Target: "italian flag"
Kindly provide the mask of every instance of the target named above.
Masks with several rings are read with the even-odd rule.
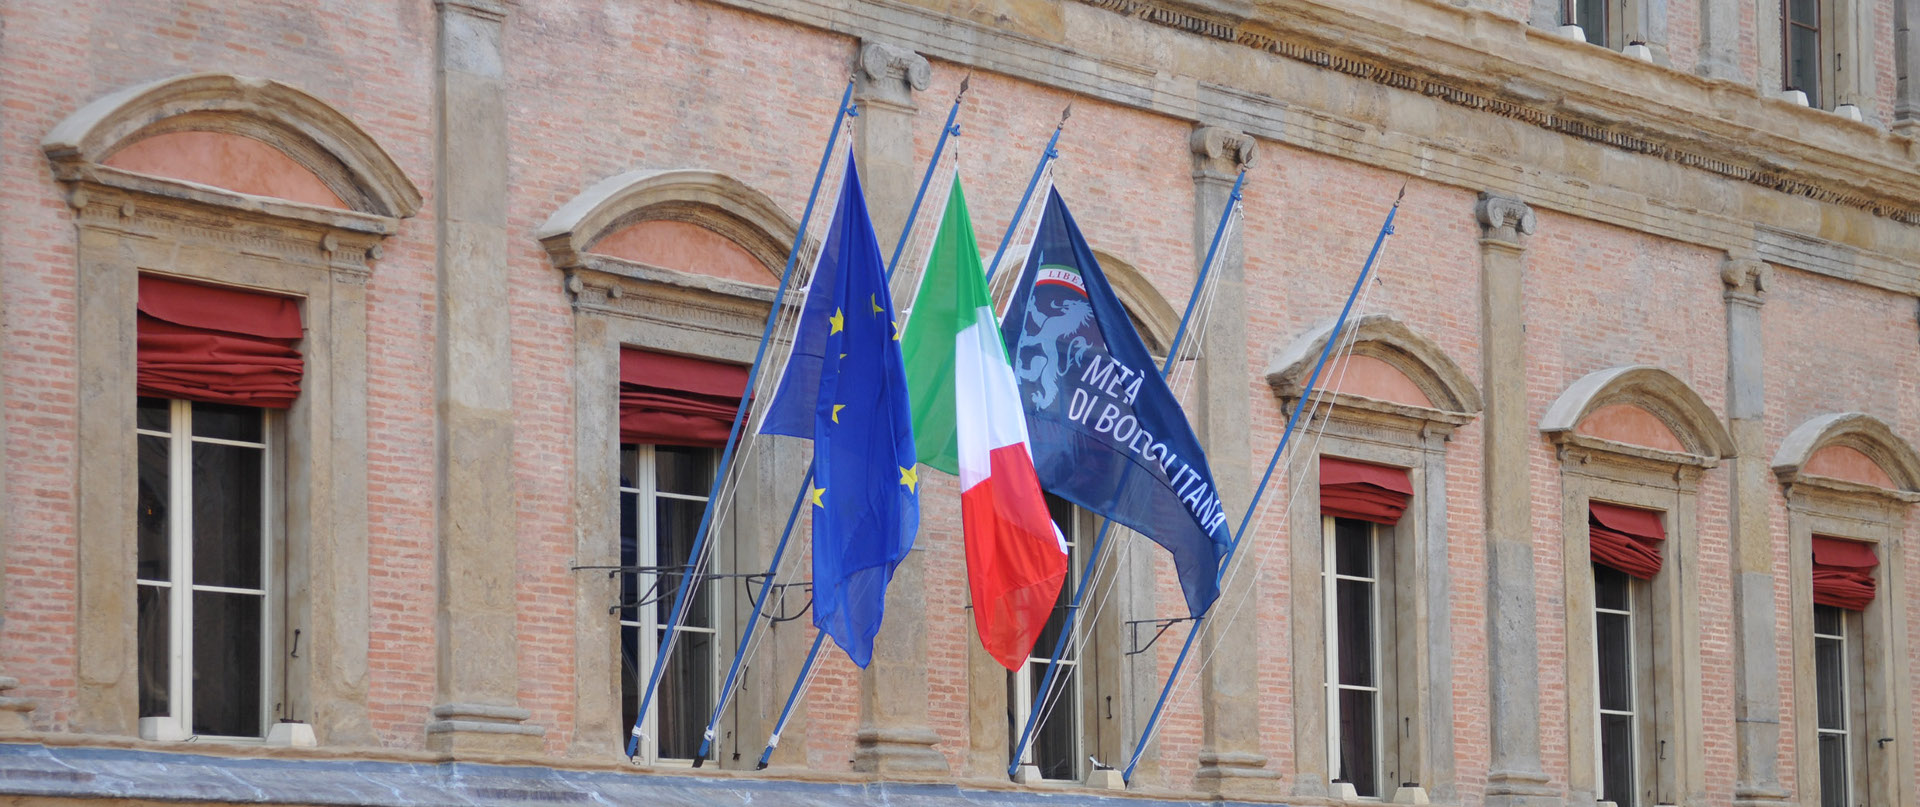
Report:
[[[984,648],[1009,671],[1025,664],[1055,605],[1069,562],[1064,539],[1052,522],[1033,465],[1017,384],[1000,335],[960,182],[956,175],[935,243],[902,339],[918,461],[958,476],[969,581],[977,629]]]

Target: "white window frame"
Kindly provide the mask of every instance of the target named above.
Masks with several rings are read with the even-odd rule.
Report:
[[[283,593],[278,573],[277,486],[275,437],[280,418],[276,411],[263,409],[260,443],[192,435],[192,401],[169,400],[169,430],[163,431],[135,427],[136,435],[169,439],[168,512],[169,580],[157,581],[140,579],[136,570],[136,587],[164,588],[169,591],[169,715],[139,718],[139,734],[143,739],[164,741],[211,740],[242,743],[263,741],[275,719],[274,682],[279,674],[277,637],[280,610],[274,606]],[[193,472],[192,447],[196,442],[262,449],[261,589],[250,589],[192,584],[193,560]],[[192,593],[207,592],[254,595],[261,597],[260,732],[254,736],[197,735],[193,733],[193,628]]]
[[[634,444],[637,453],[634,475],[617,488],[620,497],[636,494],[636,567],[655,567],[678,564],[682,559],[662,559],[658,557],[657,503],[660,498],[707,504],[710,496],[664,492],[657,489],[657,452],[652,444]],[[665,630],[658,617],[657,602],[630,609],[640,618],[628,619],[624,607],[619,620],[620,630],[639,629],[643,640],[636,642],[641,657],[634,659],[640,688],[651,675]],[[680,625],[678,632],[711,635],[708,692],[705,702],[711,707],[720,685],[718,626],[721,622],[720,604],[715,585],[703,586],[713,624],[707,627]],[[645,712],[642,729],[644,737],[639,749],[639,757],[651,763],[692,767],[692,758],[663,758],[659,756],[658,706],[665,692],[656,690],[653,704]],[[662,587],[657,596],[672,598],[679,580],[657,573],[639,573],[634,576],[636,591],[643,594],[657,583]],[[717,553],[718,547],[709,544],[709,560]],[[632,726],[622,728],[624,738]],[[683,644],[675,652],[687,652]],[[685,639],[676,639],[677,646]]]
[[[1860,771],[1864,758],[1859,728],[1865,723],[1859,711],[1864,708],[1864,699],[1860,697],[1864,663],[1860,614],[1850,610],[1816,604],[1812,635],[1816,645],[1815,678],[1815,758],[1817,763],[1819,740],[1827,736],[1839,736],[1845,754],[1843,767],[1846,772],[1842,793],[1843,801],[1850,805],[1856,803],[1861,779]],[[1817,660],[1817,645],[1823,641],[1838,642],[1842,666],[1840,688],[1842,726],[1836,730],[1823,727],[1818,724],[1818,690],[1824,682],[1820,676]],[[1822,633],[1819,628],[1818,612],[1820,608],[1833,608],[1841,618],[1841,630],[1838,634]],[[1816,769],[1814,778],[1819,782],[1819,791],[1815,794],[1819,803],[1825,804],[1827,781]]]
[[[1061,671],[1055,675],[1054,689],[1072,685],[1076,689],[1057,695],[1053,709],[1068,709],[1074,748],[1071,755],[1073,766],[1070,779],[1051,779],[1047,781],[1080,781],[1086,776],[1086,743],[1083,688],[1086,682],[1075,680],[1081,670],[1081,651],[1093,649],[1083,645],[1088,629],[1084,618],[1075,618],[1067,645],[1072,657],[1060,661]],[[1044,675],[1048,657],[1030,654],[1019,672],[1009,672],[1009,700],[1012,718],[1010,740],[1016,745],[1033,707],[1034,674]],[[1081,552],[1081,510],[1068,504],[1071,515],[1064,523],[1056,521],[1068,546],[1068,572],[1063,584],[1063,596],[1070,599],[1083,574]],[[1037,724],[1033,736],[1022,753],[1020,765],[1034,765],[1040,731]],[[1035,651],[1051,652],[1051,647],[1043,648],[1036,645]]]
[[[1374,779],[1379,793],[1362,798],[1390,799],[1400,782],[1388,780],[1390,767],[1398,780],[1404,778],[1400,756],[1398,731],[1393,730],[1401,710],[1393,683],[1397,678],[1398,638],[1391,622],[1382,616],[1396,607],[1397,583],[1393,572],[1396,556],[1392,529],[1368,521],[1371,577],[1337,573],[1336,516],[1322,515],[1322,579],[1325,649],[1324,696],[1326,700],[1328,779],[1339,778],[1342,740],[1340,694],[1347,690],[1372,692],[1373,700],[1374,746]],[[1337,583],[1342,580],[1368,583],[1371,587],[1370,632],[1372,639],[1370,686],[1341,684],[1338,638],[1342,627],[1338,615]]]
[[[1593,694],[1596,718],[1593,744],[1596,800],[1621,806],[1646,807],[1643,796],[1650,788],[1646,777],[1657,770],[1658,761],[1649,723],[1647,694],[1652,690],[1650,665],[1652,654],[1649,626],[1641,624],[1652,612],[1651,593],[1647,582],[1627,574],[1627,610],[1599,606],[1596,579],[1593,614]],[[1628,709],[1624,711],[1605,708],[1602,704],[1599,673],[1601,669],[1598,618],[1601,614],[1624,615],[1628,622]],[[1606,772],[1604,753],[1604,716],[1625,714],[1631,721],[1630,781],[1634,783],[1635,792],[1631,801],[1621,802],[1615,794],[1605,792]]]

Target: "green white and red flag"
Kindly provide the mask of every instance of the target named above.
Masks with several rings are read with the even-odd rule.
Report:
[[[961,186],[957,174],[902,340],[918,462],[959,476],[965,548],[975,621],[983,647],[1004,666],[1014,671],[1026,662],[1057,601],[1067,570],[1066,542],[1051,519],[1034,470],[1019,389],[1001,337]]]

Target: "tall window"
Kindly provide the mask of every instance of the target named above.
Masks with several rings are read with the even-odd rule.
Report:
[[[1624,807],[1638,806],[1636,766],[1645,756],[1640,752],[1642,703],[1646,686],[1640,679],[1643,661],[1637,638],[1646,632],[1635,625],[1635,599],[1640,587],[1632,577],[1605,564],[1592,564],[1594,579],[1595,667],[1597,671],[1599,725],[1598,752],[1600,799]]]
[[[1854,787],[1854,761],[1858,758],[1855,707],[1859,701],[1860,679],[1864,665],[1857,616],[1840,608],[1828,605],[1815,605],[1814,610],[1814,637],[1820,801],[1822,807],[1849,807]]]
[[[621,448],[621,565],[641,571],[623,575],[621,610],[623,726],[631,727],[662,640],[698,529],[713,476],[714,454],[708,448],[623,444]],[[717,690],[718,654],[713,586],[701,581],[691,591],[675,644],[647,714],[642,752],[655,760],[690,760],[696,757]]]
[[[1326,596],[1326,692],[1329,723],[1327,738],[1329,758],[1333,763],[1333,781],[1350,783],[1359,796],[1373,798],[1389,795],[1397,780],[1397,735],[1390,716],[1395,710],[1392,688],[1396,653],[1393,620],[1382,615],[1394,613],[1393,556],[1390,531],[1373,522],[1350,518],[1327,516],[1323,518],[1323,574]]]
[[[1068,572],[1054,609],[1033,648],[1023,670],[1009,673],[1009,702],[1012,706],[1011,741],[1017,744],[1026,720],[1036,707],[1042,711],[1021,763],[1036,766],[1044,779],[1077,781],[1080,777],[1082,722],[1078,656],[1075,646],[1085,634],[1084,613],[1075,620],[1073,639],[1068,640],[1058,664],[1062,665],[1052,685],[1052,695],[1043,702],[1036,703],[1039,687],[1048,670],[1051,656],[1065,623],[1065,616],[1082,573],[1075,507],[1064,500],[1049,494],[1046,498],[1050,515],[1069,544]]]
[[[136,581],[140,728],[143,737],[170,741],[194,737],[257,738],[263,736],[276,705],[268,683],[275,665],[271,653],[276,587],[270,433],[275,417],[259,408],[143,397],[138,400],[137,577]]]
[[[1783,69],[1785,88],[1801,90],[1806,94],[1809,106],[1823,108],[1824,102],[1823,93],[1826,68],[1822,45],[1824,12],[1822,0],[1782,0],[1782,19]]]

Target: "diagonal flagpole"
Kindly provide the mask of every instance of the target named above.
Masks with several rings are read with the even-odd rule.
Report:
[[[1302,393],[1263,474],[1253,497],[1216,574],[1216,584],[1223,580],[1242,541],[1276,467],[1292,436],[1329,356],[1338,342],[1342,330],[1387,237],[1393,233],[1393,222],[1405,192],[1404,185],[1386,217],[1363,267],[1331,331]],[[1129,783],[1196,639],[1207,625],[1211,610],[1201,615],[1189,632],[1166,683],[1122,773],[1123,780]]]
[[[776,578],[797,519],[797,515],[812,483],[814,466],[810,461],[783,531],[770,560],[759,596],[755,598],[752,611],[709,719],[703,733],[701,746],[693,761],[693,767],[701,767],[710,751],[719,724],[734,692],[738,677],[766,604],[774,589],[773,583]],[[949,137],[961,133],[956,118],[970,82],[970,75],[962,81],[951,107],[925,175],[910,209],[901,234],[886,269],[886,278],[891,280],[911,234],[919,211],[929,185],[936,172]]]
[[[647,685],[639,702],[627,749],[630,760],[637,754],[647,711],[673,647],[677,629],[684,615],[693,581],[699,577],[699,566],[712,522],[714,507],[738,442],[756,380],[779,314],[782,310],[796,261],[804,243],[819,191],[845,118],[859,114],[850,103],[854,81],[850,76],[839,103],[830,136],[811,189],[748,375],[745,388],[731,424],[729,433],[688,559],[687,570],[678,584],[673,607]]]
[[[1041,681],[1012,753],[1008,771],[1009,776],[1016,775],[1042,711],[1039,705],[1045,703],[1057,673],[1062,665],[1058,663],[1071,636],[1076,619],[1092,583],[1097,563],[1113,523],[1105,519],[1089,553],[1084,572],[1072,599],[1063,616],[1063,625]],[[1230,220],[1240,203],[1246,171],[1243,166],[1233,186],[1228,202],[1221,214],[1207,252],[1198,272],[1193,288],[1160,373],[1163,381],[1168,377],[1180,353],[1181,345],[1198,302],[1201,298]]]
[[[1058,157],[1057,143],[1071,112],[1071,103],[1063,109],[1060,120],[1047,143],[1005,235],[996,250],[992,263],[985,268],[989,281],[1023,218],[1028,205],[1041,177],[1050,163]],[[757,769],[767,768],[771,756],[778,744],[802,692],[806,688],[825,636],[825,632],[819,632],[805,660],[767,743],[757,763]]]

